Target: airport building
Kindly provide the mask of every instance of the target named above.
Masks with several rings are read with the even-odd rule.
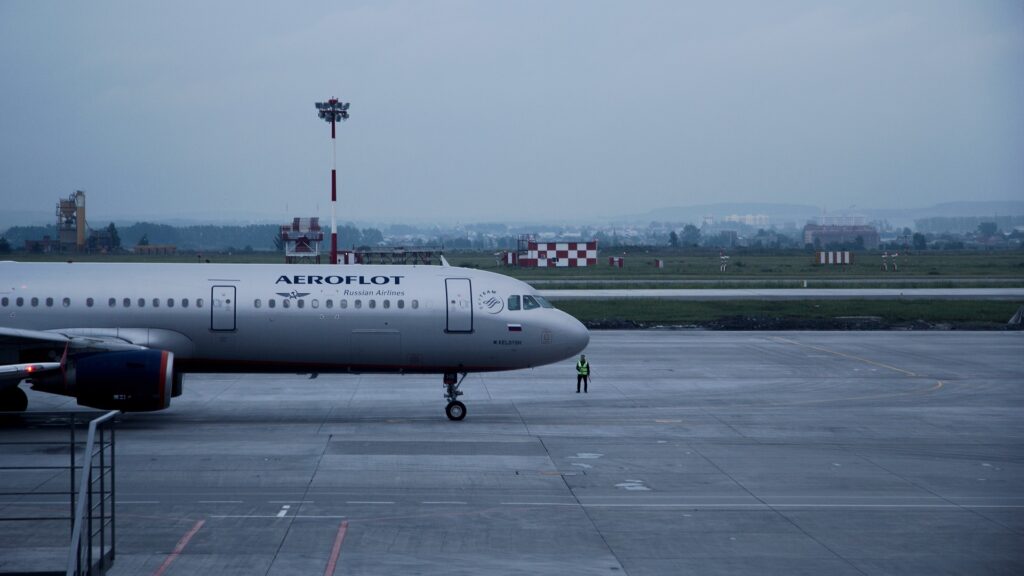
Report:
[[[876,227],[865,225],[830,225],[808,224],[803,229],[804,244],[809,244],[815,246],[826,247],[832,245],[856,246],[866,249],[876,249],[879,245],[879,235]]]
[[[596,266],[598,257],[597,240],[583,242],[539,242],[530,236],[520,236],[518,250],[514,252],[503,252],[501,261],[507,266],[532,267],[579,267]]]

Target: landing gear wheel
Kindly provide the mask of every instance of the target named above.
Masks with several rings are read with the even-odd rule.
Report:
[[[466,415],[466,407],[461,401],[453,401],[448,403],[445,410],[448,418],[454,421],[460,421],[464,419]]]
[[[27,409],[28,403],[28,397],[24,390],[17,386],[16,386],[0,392],[0,411],[19,412],[23,412]]]

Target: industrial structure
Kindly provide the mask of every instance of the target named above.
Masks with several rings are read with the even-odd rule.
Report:
[[[584,267],[596,265],[598,256],[597,239],[584,242],[539,242],[531,235],[519,235],[517,242],[517,248],[515,252],[508,251],[501,254],[501,262],[507,266],[530,267]]]
[[[295,217],[290,225],[281,226],[279,234],[284,250],[286,263],[320,263],[320,256],[324,235],[319,223],[319,217],[303,218]]]
[[[66,251],[83,252],[87,250],[87,243],[88,229],[86,217],[85,192],[79,190],[65,199],[60,199],[56,205],[57,229],[57,251],[62,252]]]

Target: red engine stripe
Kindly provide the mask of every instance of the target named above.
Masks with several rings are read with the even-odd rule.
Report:
[[[161,407],[166,407],[166,397],[165,393],[167,377],[167,368],[169,353],[166,351],[162,351],[161,356],[161,360],[159,384],[159,388],[158,392],[160,404]]]

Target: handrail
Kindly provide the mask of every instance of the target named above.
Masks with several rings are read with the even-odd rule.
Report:
[[[83,562],[83,551],[80,546],[88,492],[89,492],[96,429],[99,424],[103,424],[119,415],[121,411],[111,411],[104,415],[90,421],[86,445],[84,450],[79,491],[67,564],[66,576],[75,576]]]

